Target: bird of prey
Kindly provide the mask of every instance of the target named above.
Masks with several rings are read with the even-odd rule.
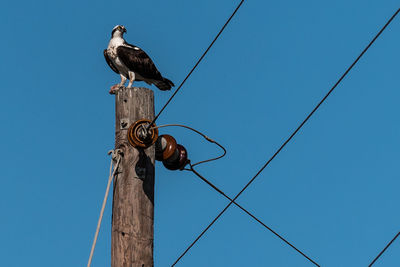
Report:
[[[149,56],[140,48],[134,45],[128,43],[123,39],[123,34],[127,32],[124,26],[118,25],[113,28],[110,41],[107,48],[104,51],[104,56],[108,64],[112,70],[121,76],[121,82],[111,87],[110,94],[114,94],[120,87],[123,87],[127,79],[129,79],[128,88],[131,88],[134,81],[143,81],[150,85],[153,84],[161,90],[170,90],[172,86],[174,86],[173,82],[162,76]]]

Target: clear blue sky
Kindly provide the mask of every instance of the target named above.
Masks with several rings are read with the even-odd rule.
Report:
[[[119,81],[119,77],[109,69],[101,53],[108,43],[111,29],[117,24],[124,24],[128,31],[125,39],[147,51],[164,75],[179,84],[236,6],[239,1],[160,1],[42,1],[21,0],[4,2],[0,11],[2,40],[0,44],[0,66],[2,95],[0,99],[2,183],[0,189],[0,266],[66,266],[86,266],[108,175],[109,159],[107,152],[114,144],[114,97],[108,94],[109,87]],[[254,1],[248,0],[182,90],[160,118],[158,123],[182,123],[195,127],[226,146],[228,153],[225,159],[200,167],[199,171],[231,196],[235,195],[275,151],[339,77],[398,7],[398,1],[346,0],[328,1]],[[323,266],[366,266],[400,229],[399,194],[400,125],[399,112],[400,16],[392,24],[304,128],[237,201]],[[156,266],[169,266],[228,202],[191,173],[169,171],[157,163],[156,174],[154,255]],[[309,262],[233,205],[180,262],[179,266],[312,266]],[[186,130],[162,129],[187,147],[190,157],[194,161],[217,155],[218,150]],[[108,203],[92,266],[110,266],[111,207]],[[375,266],[400,266],[400,243],[398,239]],[[157,112],[172,93],[155,90]]]

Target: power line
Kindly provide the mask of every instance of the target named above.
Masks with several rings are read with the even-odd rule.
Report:
[[[157,129],[167,127],[180,127],[188,129],[198,134],[204,138],[208,141],[216,145],[221,148],[223,152],[220,156],[213,158],[201,161],[193,164],[189,161],[188,162],[190,169],[185,168],[184,170],[191,171],[202,180],[227,199],[232,201],[232,199],[228,196],[221,190],[209,181],[203,176],[194,169],[195,166],[213,161],[220,159],[226,155],[226,150],[223,146],[200,131],[188,126],[180,124],[168,124],[164,125],[161,125],[150,128],[153,129]],[[306,258],[311,262],[317,266],[320,266],[305,254],[284,238],[260,220],[247,210],[240,205],[235,202],[232,202],[237,206],[271,232]],[[178,259],[172,266],[174,266]]]
[[[189,250],[204,234],[219,218],[231,205],[247,188],[259,175],[270,163],[281,151],[292,139],[311,117],[325,101],[328,97],[347,75],[350,71],[367,51],[382,33],[397,15],[400,11],[400,7],[392,16],[365,48],[352,64],[351,64],[339,79],[322,99],[307,116],[300,124],[290,136],[286,140],[266,163],[262,167],[255,175],[230,202],[213,220],[180,256],[176,262],[178,262]]]
[[[386,250],[396,239],[400,234],[400,233],[399,231],[396,235],[385,247],[378,255],[369,265],[369,267],[371,267],[380,257]]]
[[[271,232],[276,236],[287,244],[294,249],[303,256],[315,265],[320,267],[320,265],[313,260],[283,237],[256,217],[254,215],[244,208],[239,204],[234,201],[221,190],[205,178],[194,169],[194,165],[193,165],[189,163],[190,167],[190,169],[185,169],[191,171],[206,183],[219,193],[229,200],[239,208],[259,223],[265,228]],[[172,266],[174,266],[180,259],[179,257]]]
[[[209,142],[214,144],[221,148],[223,151],[223,152],[220,156],[197,162],[198,163],[191,164],[193,167],[201,164],[208,163],[212,161],[218,160],[224,157],[225,156],[227,151],[226,151],[225,147],[220,144],[214,140],[210,138],[206,135],[198,130],[195,129],[186,125],[178,124],[164,124],[166,125],[162,125],[151,127],[151,129],[157,129],[167,127],[179,127],[188,129],[196,133],[204,138]]]
[[[198,60],[197,62],[181,83],[173,94],[155,117],[148,127],[150,128],[164,110],[175,96],[180,90],[186,81],[191,75],[203,59],[210,49],[214,44],[226,27],[244,2],[244,0],[241,0],[240,2],[234,11],[229,18],[225,23],[213,40],[202,55]]]

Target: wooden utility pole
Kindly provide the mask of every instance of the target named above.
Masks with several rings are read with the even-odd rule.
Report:
[[[154,95],[152,90],[145,88],[124,88],[117,90],[115,97],[116,118],[115,139],[115,149],[122,149],[123,155],[114,183],[114,188],[112,214],[112,240],[111,263],[112,267],[153,267],[153,230],[154,208],[154,163],[155,155],[154,146],[144,149],[138,149],[131,146],[128,141],[127,136],[128,129],[131,124],[140,119],[148,119],[152,120],[154,117]]]

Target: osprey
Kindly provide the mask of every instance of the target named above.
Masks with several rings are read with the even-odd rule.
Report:
[[[110,41],[107,49],[104,50],[104,56],[108,64],[112,70],[121,76],[121,82],[118,84],[111,87],[110,94],[114,94],[116,90],[117,90],[124,85],[127,79],[129,79],[128,88],[131,88],[134,81],[144,81],[148,84],[153,84],[161,90],[170,90],[172,86],[174,86],[173,82],[162,76],[151,59],[143,50],[136,46],[128,43],[123,39],[123,35],[126,31],[125,26],[118,25],[113,28]]]

